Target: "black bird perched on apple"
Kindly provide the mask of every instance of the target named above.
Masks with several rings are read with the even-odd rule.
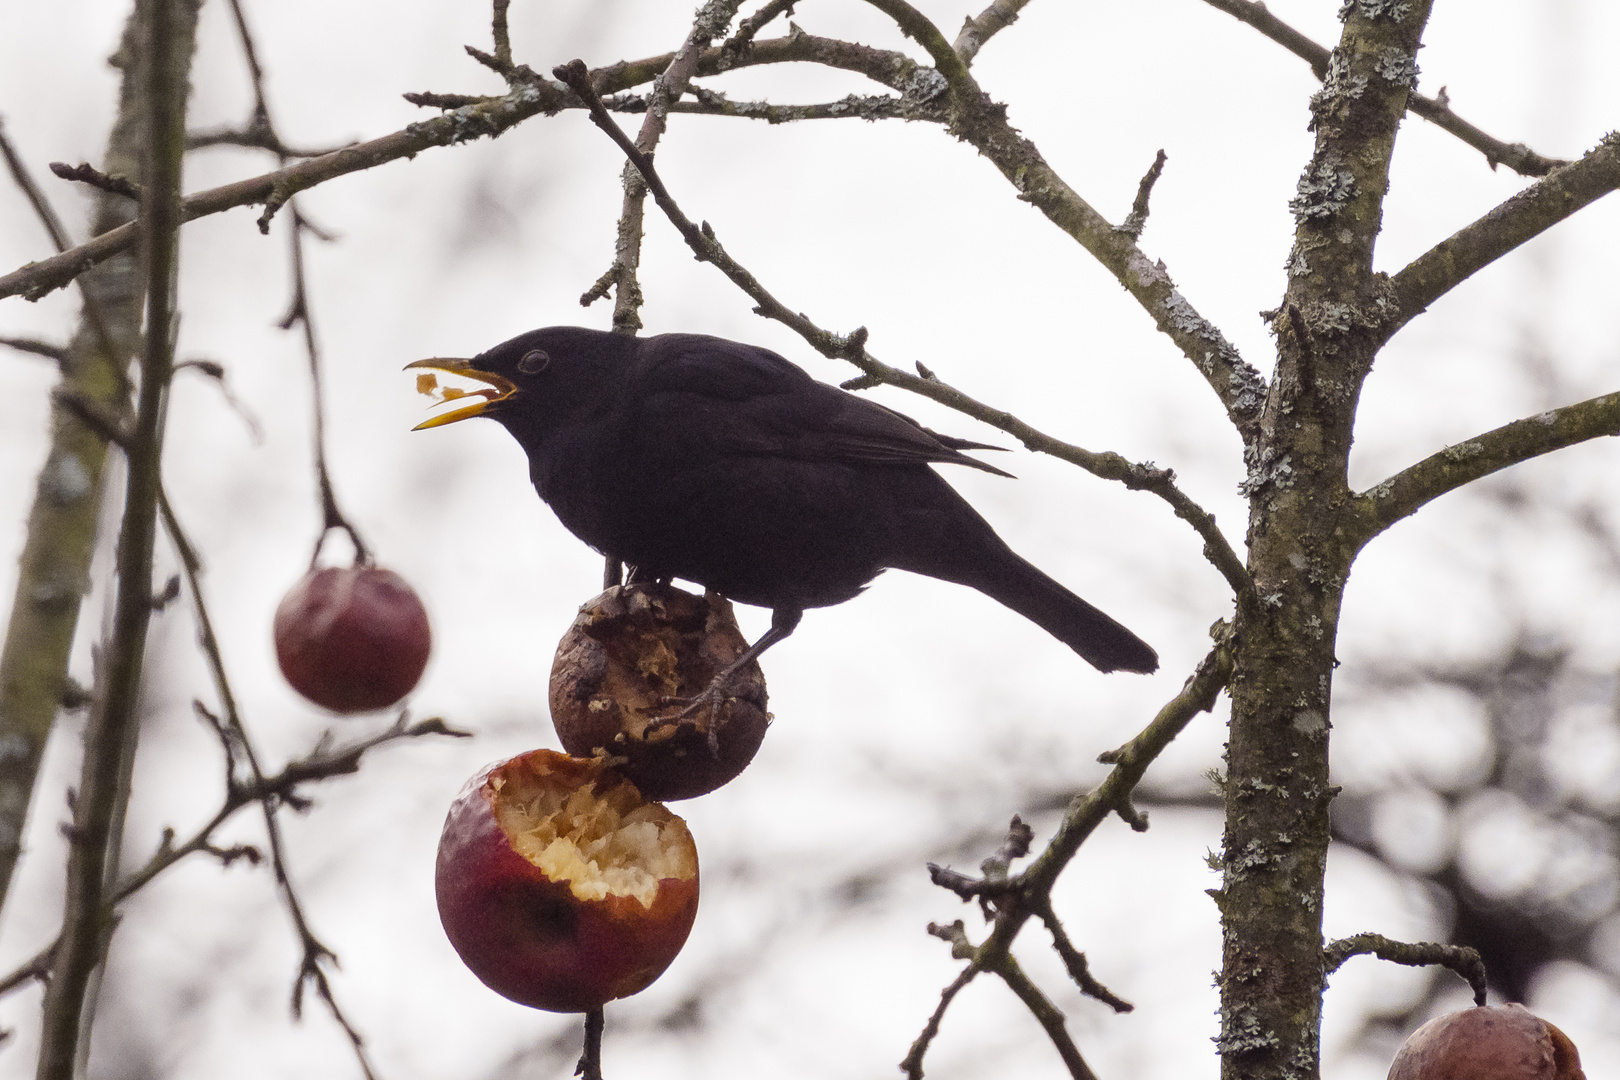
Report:
[[[471,394],[446,389],[444,397],[477,399],[417,426],[424,429],[482,415],[502,423],[527,453],[533,486],[569,530],[593,548],[628,564],[644,579],[680,578],[705,586],[734,601],[772,609],[772,626],[730,670],[736,669],[794,631],[805,609],[842,603],[858,595],[885,567],[906,570],[975,588],[1034,622],[1101,671],[1151,672],[1157,668],[1157,653],[1136,635],[1017,555],[930,465],[952,463],[1010,476],[960,452],[993,447],[937,434],[898,412],[820,381],[772,351],[711,336],[667,333],[642,339],[570,326],[525,332],[469,360],[433,358],[407,365],[461,375],[489,386]]]

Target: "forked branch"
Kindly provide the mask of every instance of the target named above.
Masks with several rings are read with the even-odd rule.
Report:
[[[1391,525],[1412,514],[1432,500],[1491,473],[1547,453],[1599,437],[1620,435],[1620,392],[1614,392],[1515,421],[1471,439],[1449,446],[1356,496],[1352,512],[1356,525],[1352,537],[1359,548]]]

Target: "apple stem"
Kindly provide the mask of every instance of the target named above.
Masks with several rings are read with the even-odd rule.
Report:
[[[359,533],[343,514],[338,506],[327,466],[325,448],[325,420],[320,355],[313,324],[307,288],[303,254],[303,233],[308,231],[319,236],[321,232],[306,220],[296,205],[292,205],[289,238],[293,298],[279,326],[289,330],[296,325],[301,327],[312,380],[313,396],[314,459],[323,523],[311,557],[311,568],[315,565],[328,534],[334,529],[341,529],[348,534],[354,549],[354,565],[371,565],[371,556]]]
[[[576,1067],[575,1074],[585,1080],[603,1080],[600,1063],[602,1037],[605,1024],[604,1009],[599,1007],[585,1013],[584,1044],[581,1057]]]

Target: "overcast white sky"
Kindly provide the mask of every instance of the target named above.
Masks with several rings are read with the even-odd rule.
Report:
[[[893,572],[856,603],[816,612],[765,663],[776,722],[754,767],[725,790],[676,807],[692,824],[708,883],[690,947],[651,991],[609,1010],[609,1076],[889,1076],[958,966],[923,925],[972,914],[926,881],[923,859],[974,866],[1032,791],[1071,791],[1099,775],[1093,758],[1135,731],[1179,688],[1229,604],[1193,533],[1157,501],[1021,451],[997,459],[1018,481],[958,470],[950,477],[1021,553],[1141,633],[1164,659],[1157,676],[1097,675],[1038,629],[972,591]],[[317,930],[344,958],[334,984],[388,1080],[491,1076],[556,1034],[566,1049],[523,1075],[569,1075],[578,1023],[508,1005],[467,975],[441,936],[431,894],[432,853],[448,799],[479,764],[554,741],[543,702],[554,642],[598,586],[601,563],[534,498],[519,448],[493,423],[411,433],[425,406],[400,366],[425,355],[468,355],[537,325],[608,326],[609,304],[582,311],[575,300],[608,264],[619,199],[619,153],[576,112],[336,181],[300,198],[306,213],[340,239],[311,248],[309,274],[328,377],[329,456],[339,498],[384,562],[414,583],[434,616],[437,652],[411,707],[477,732],[477,739],[391,747],[288,826],[295,873]],[[1205,384],[1124,291],[965,146],[931,126],[828,121],[782,127],[677,115],[658,158],[675,196],[784,302],[831,329],[870,328],[872,353],[902,367],[923,360],[943,378],[1061,438],[1171,467],[1238,543],[1244,527],[1239,446]],[[1036,3],[976,61],[977,76],[1078,192],[1118,221],[1158,148],[1170,156],[1142,245],[1255,365],[1269,370],[1269,339],[1258,312],[1277,303],[1293,224],[1286,205],[1310,148],[1307,65],[1199,0]],[[246,208],[188,225],[182,253],[182,356],[217,358],[266,433],[261,444],[203,379],[176,381],[166,459],[168,490],[208,562],[206,587],[247,720],[273,761],[301,752],[330,724],[280,682],[269,645],[270,612],[303,569],[318,519],[308,455],[309,389],[298,337],[274,329],[287,298],[284,234],[264,239]],[[1620,203],[1609,198],[1459,289],[1391,343],[1367,387],[1352,480],[1363,487],[1443,445],[1543,408],[1615,389],[1620,357]],[[297,1026],[284,1013],[296,950],[266,872],[196,863],[175,870],[128,908],[104,1004],[102,1076],[352,1076],[355,1065],[318,1006]],[[1061,912],[1097,976],[1139,1007],[1125,1018],[1078,997],[1033,929],[1019,955],[1064,1009],[1088,1059],[1103,1077],[1213,1076],[1218,929],[1203,852],[1219,843],[1218,819],[1160,812],[1144,837],[1111,822],[1074,864],[1060,890]],[[1531,517],[1453,497],[1387,535],[1359,563],[1345,604],[1340,657],[1488,655],[1525,619],[1606,671],[1620,663],[1620,589]],[[402,91],[498,92],[498,82],[461,51],[490,41],[483,3],[249,3],[274,115],[288,142],[319,145],[386,134],[422,116]],[[1620,9],[1601,0],[1440,3],[1420,54],[1421,86],[1497,137],[1573,158],[1618,124]],[[0,117],[42,182],[47,161],[98,161],[117,84],[106,64],[128,6],[112,0],[0,1]],[[208,689],[183,604],[154,623],[152,705],[128,840],[135,855],[205,816],[220,798],[216,750],[187,707]],[[1397,150],[1378,263],[1392,271],[1525,185],[1441,131],[1411,117]],[[703,331],[769,345],[831,382],[854,374],[818,357],[689,252],[651,209],[643,274],[647,331]],[[579,55],[593,66],[673,49],[687,31],[690,4],[658,0],[513,0],[514,55],[541,71]],[[1049,1044],[1008,993],[984,979],[957,1001],[928,1065],[935,1077],[1062,1075]],[[35,357],[0,355],[0,598],[8,607],[55,374]],[[0,967],[32,954],[58,924],[62,791],[76,774],[74,737],[55,743],[36,800],[29,852],[0,926]],[[1334,861],[1327,932],[1439,933],[1422,904],[1368,864]],[[1415,993],[1415,977],[1361,959],[1333,980],[1325,1023],[1328,1075],[1361,1080],[1388,1066],[1343,1048],[1365,1008]],[[240,122],[250,101],[226,6],[205,4],[192,100],[194,127]],[[1620,1002],[1576,970],[1538,1002],[1579,1043],[1593,1077],[1620,1070]],[[869,90],[854,75],[758,68],[708,83],[734,97],[810,102]],[[1550,499],[1615,499],[1620,450],[1605,443],[1531,467]],[[918,52],[857,0],[804,0],[794,19],[808,31]],[[31,1073],[38,993],[0,1001],[0,1078]],[[77,302],[66,290],[38,304],[0,303],[0,334],[66,338]],[[1194,725],[1157,768],[1189,785],[1218,759],[1224,706]],[[0,271],[49,253],[22,198],[0,185]],[[217,148],[187,163],[188,191],[264,171],[265,155]],[[1337,0],[1275,0],[1269,8],[1322,43],[1335,41]],[[943,430],[1011,447],[1012,440],[895,391],[877,396]],[[46,188],[81,236],[86,201],[54,179]],[[975,9],[937,0],[919,5],[950,31]],[[86,610],[78,666],[86,673],[100,595]],[[664,1021],[697,994],[704,1028]],[[1525,352],[1544,354],[1555,379],[1526,377]],[[745,633],[764,630],[765,612],[743,610]]]

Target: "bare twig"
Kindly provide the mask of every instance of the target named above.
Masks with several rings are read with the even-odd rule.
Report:
[[[188,359],[175,365],[176,373],[187,369],[198,371],[212,381],[229,407],[241,418],[255,444],[261,444],[264,439],[263,427],[248,406],[235,395],[227,380],[224,366],[214,360]]]
[[[59,366],[69,361],[70,351],[68,347],[35,339],[0,336],[0,344],[17,351],[40,356],[55,361]]]
[[[322,147],[296,147],[287,145],[270,129],[258,126],[244,128],[218,128],[188,133],[186,144],[188,150],[204,149],[217,146],[229,146],[266,150],[281,159],[307,159],[335,153],[354,144],[353,140],[335,145]]]
[[[1064,1015],[1026,975],[1008,951],[998,955],[990,969],[1003,980],[1025,1005],[1047,1033],[1073,1080],[1097,1080],[1096,1075],[1085,1062],[1072,1038],[1067,1031]]]
[[[1044,434],[1008,412],[988,407],[930,375],[913,375],[879,362],[865,351],[866,331],[862,328],[845,337],[824,330],[774,297],[753,275],[727,253],[708,224],[695,225],[676,204],[653,165],[608,114],[589,82],[589,71],[577,60],[554,70],[590,107],[593,121],[616,142],[645,180],[657,203],[700,259],[711,263],[757,302],[756,313],[787,325],[825,356],[850,362],[866,374],[856,385],[870,386],[880,382],[910,390],[1010,433],[1030,448],[1076,464],[1099,477],[1119,481],[1132,490],[1146,490],[1161,497],[1205,539],[1204,554],[1227,580],[1240,603],[1250,603],[1254,591],[1246,570],[1210,515],[1177,488],[1173,471],[1130,462],[1118,454],[1093,452]]]
[[[538,114],[551,115],[568,108],[583,107],[563,87],[543,80],[525,81],[502,97],[474,98],[445,115],[408,125],[400,131],[261,175],[198,193],[184,200],[183,215],[186,222],[242,206],[284,202],[295,193],[345,175],[410,157],[436,146],[449,146],[500,134]],[[804,61],[855,72],[903,92],[925,86],[927,69],[902,54],[799,32],[753,45],[729,65],[737,67]],[[133,246],[137,230],[131,225],[109,230],[57,256],[32,263],[0,277],[0,298],[20,294],[36,300],[73,280],[79,273]],[[598,93],[613,94],[651,80],[667,67],[674,53],[618,63],[591,72]],[[723,58],[720,47],[705,50],[697,65],[697,75],[717,73]]]
[[[1149,214],[1149,202],[1152,190],[1162,173],[1166,160],[1166,153],[1161,148],[1157,153],[1153,163],[1140,182],[1138,192],[1129,215],[1117,229],[1135,240],[1139,240]]]
[[[1409,943],[1401,942],[1374,933],[1365,933],[1331,942],[1323,951],[1324,973],[1332,974],[1350,958],[1357,955],[1373,955],[1383,960],[1409,966],[1442,966],[1451,970],[1470,984],[1477,1007],[1486,1005],[1487,974],[1479,953],[1470,947],[1428,942]]]
[[[1061,1013],[1042,1011],[1043,995],[1024,996],[1034,989],[1011,961],[1010,946],[1031,915],[1042,916],[1058,941],[1063,932],[1055,917],[1050,918],[1050,892],[1057,878],[1089,835],[1110,815],[1128,808],[1130,794],[1149,766],[1197,713],[1211,710],[1218,695],[1232,677],[1231,625],[1221,622],[1210,628],[1216,644],[1181,690],[1134,739],[1100,759],[1115,766],[1097,787],[1071,801],[1057,832],[1034,862],[1020,873],[992,886],[954,874],[957,881],[941,882],[966,899],[993,891],[994,926],[987,940],[974,948],[957,922],[953,928],[930,927],[930,931],[953,943],[953,955],[972,962],[942,996],[942,1001],[902,1065],[910,1077],[922,1076],[921,1062],[949,1001],[980,970],[997,972],[1023,998],[1064,1053]],[[1126,1004],[1090,978],[1082,955],[1062,936],[1058,949],[1074,979],[1086,990],[1117,1009]],[[956,886],[966,883],[966,894]]]
[[[68,674],[70,651],[97,541],[101,489],[110,433],[123,433],[129,386],[125,368],[139,338],[142,297],[136,260],[125,254],[77,281],[84,302],[78,327],[70,343],[54,399],[49,450],[38,480],[0,661],[0,739],[11,749],[0,762],[0,896],[8,891],[46,742],[73,681]],[[141,98],[138,71],[137,19],[131,14],[113,63],[123,69],[118,112],[103,158],[109,169],[139,172]],[[0,136],[9,168],[59,251],[70,243],[66,232],[9,142]],[[102,195],[95,199],[91,232],[98,234],[127,223],[135,214],[127,199]],[[105,426],[83,417],[110,418]]]
[[[1105,1003],[1117,1013],[1126,1013],[1134,1010],[1134,1006],[1113,993],[1090,974],[1089,964],[1084,954],[1078,951],[1069,939],[1065,930],[1052,908],[1049,897],[1041,897],[1042,902],[1035,905],[1035,913],[1047,927],[1053,939],[1054,947],[1063,961],[1067,971],[1081,992]]]
[[[987,41],[1016,20],[1020,11],[1028,4],[1030,0],[996,0],[977,16],[967,19],[952,46],[964,62],[970,64]]]
[[[321,357],[314,329],[306,280],[302,234],[309,227],[296,206],[292,208],[289,226],[289,243],[292,286],[292,295],[287,313],[279,324],[282,329],[301,328],[311,379],[313,404],[314,458],[318,493],[322,511],[322,527],[312,550],[311,566],[315,566],[327,537],[336,528],[347,534],[353,547],[355,565],[370,564],[371,555],[356,527],[343,514],[337,502],[326,461],[324,396]]]
[[[333,748],[325,740],[275,774],[258,780],[236,778],[234,763],[240,751],[239,732],[228,730],[224,721],[200,706],[197,714],[213,726],[226,750],[226,794],[215,814],[183,843],[175,844],[173,830],[166,830],[161,844],[145,864],[120,881],[109,897],[108,918],[112,917],[113,907],[135,894],[167,870],[194,853],[210,853],[225,860],[245,857],[256,862],[256,850],[240,846],[221,850],[212,843],[217,830],[243,808],[253,805],[300,805],[306,802],[298,789],[303,785],[357,773],[364,754],[387,743],[431,735],[466,736],[436,718],[409,725],[403,716],[381,733]],[[56,941],[0,980],[0,996],[20,987],[33,979],[46,979],[60,941]]]
[[[911,1046],[908,1053],[899,1066],[909,1080],[921,1080],[923,1075],[922,1062],[931,1043],[938,1034],[945,1012],[957,994],[976,977],[980,969],[970,963],[942,992],[940,1001],[921,1033]]]
[[[102,957],[107,929],[107,895],[133,758],[146,631],[152,612],[151,579],[166,394],[172,365],[177,306],[174,287],[178,250],[185,107],[197,11],[197,0],[142,0],[137,10],[144,33],[143,52],[149,157],[145,175],[142,227],[147,311],[140,391],[131,443],[127,451],[128,477],[118,552],[118,587],[102,692],[87,728],[84,761],[69,856],[62,943],[47,991],[38,1074],[39,1080],[70,1080],[80,1039],[86,989]]]
[[[1265,380],[1246,362],[1216,326],[1200,315],[1177,289],[1163,263],[1148,259],[1128,234],[1115,229],[1048,164],[1036,146],[1009,123],[1005,110],[984,93],[959,55],[925,16],[903,0],[866,0],[890,16],[903,31],[927,50],[949,90],[950,107],[949,130],[990,160],[1019,193],[1018,197],[1034,205],[1053,223],[1081,245],[1122,284],[1196,368],[1225,407],[1229,419],[1247,446],[1259,436],[1259,422],[1267,391]]]
[[[0,119],[0,156],[4,157],[9,172],[28,200],[58,251],[66,250],[70,245],[69,237],[58,216],[33,179],[4,131],[3,119]]]
[[[742,20],[736,32],[720,46],[721,57],[734,59],[749,49],[758,33],[765,26],[778,17],[791,14],[799,0],[769,0],[752,15]]]
[[[109,193],[127,198],[138,203],[143,199],[140,187],[126,177],[105,174],[86,163],[74,167],[61,162],[52,162],[49,166],[52,173],[62,179],[81,183]]]
[[[1398,521],[1414,513],[1428,502],[1479,478],[1522,461],[1599,437],[1620,435],[1620,391],[1579,402],[1510,423],[1439,451],[1355,497],[1356,543],[1361,546]]]
[[[603,1080],[601,1066],[601,1048],[605,1022],[604,1012],[601,1006],[586,1012],[584,1023],[584,1039],[582,1053],[574,1072],[582,1080]]]
[[[1456,115],[1451,109],[1443,88],[1438,98],[1431,98],[1412,92],[1405,108],[1440,127],[1482,153],[1493,170],[1500,162],[1524,176],[1543,176],[1567,162],[1540,156],[1521,143],[1508,144],[1494,138]],[[1259,0],[1205,0],[1212,6],[1250,25],[1307,62],[1319,80],[1327,77],[1331,52],[1276,17]]]
[[[1620,133],[1610,133],[1578,161],[1560,167],[1423,254],[1392,277],[1396,308],[1382,330],[1386,339],[1450,290],[1481,269],[1620,186]]]
[[[512,53],[509,33],[508,18],[509,0],[492,0],[492,39],[494,47],[494,57],[497,62],[508,66],[512,65]]]

